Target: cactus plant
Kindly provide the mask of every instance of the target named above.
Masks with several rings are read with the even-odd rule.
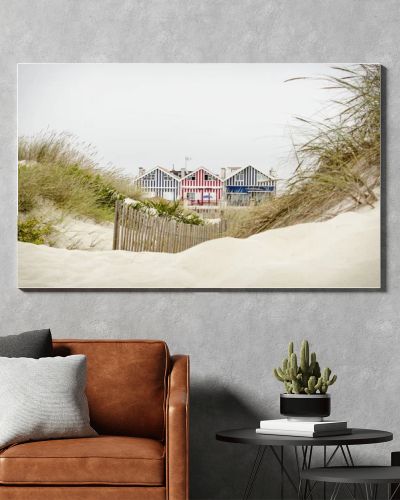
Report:
[[[322,373],[315,352],[309,353],[309,341],[303,340],[300,351],[300,363],[298,363],[297,356],[294,352],[294,343],[290,342],[288,348],[288,355],[282,362],[282,366],[274,369],[273,373],[278,380],[284,383],[285,389],[288,394],[307,394],[311,395],[316,393],[325,394],[327,393],[329,386],[333,385],[337,379],[336,375],[331,376],[331,372],[330,368],[325,368]]]

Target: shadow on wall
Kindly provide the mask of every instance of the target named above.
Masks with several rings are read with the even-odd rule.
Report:
[[[272,418],[264,407],[258,411],[252,408],[230,389],[221,385],[211,378],[202,384],[192,384],[190,408],[191,436],[190,468],[191,472],[190,485],[190,499],[213,500],[219,499],[230,500],[241,499],[258,449],[253,446],[220,442],[215,439],[216,431],[244,427],[257,427],[261,414],[264,419]],[[258,475],[251,499],[279,498],[279,469],[271,456],[266,454]],[[277,482],[272,478],[278,478]]]

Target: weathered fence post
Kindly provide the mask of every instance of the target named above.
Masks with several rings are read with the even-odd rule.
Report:
[[[113,238],[113,250],[117,250],[118,248],[119,240],[118,235],[119,237],[119,218],[120,202],[117,200],[115,203],[114,225]]]

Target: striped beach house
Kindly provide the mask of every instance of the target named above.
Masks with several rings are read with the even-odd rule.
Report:
[[[182,177],[180,181],[181,197],[185,204],[192,206],[195,205],[215,205],[219,204],[222,197],[223,189],[223,182],[220,177],[203,167],[200,167],[195,170]]]
[[[159,166],[158,166],[146,172],[143,168],[139,169],[139,174],[135,180],[135,185],[145,193],[147,197],[151,198],[154,197],[160,197],[172,201],[174,201],[180,198],[180,179],[177,173],[173,173]]]
[[[242,206],[259,203],[269,196],[276,194],[276,179],[271,173],[268,175],[252,166],[222,169],[221,175],[224,185],[224,197],[228,205]]]

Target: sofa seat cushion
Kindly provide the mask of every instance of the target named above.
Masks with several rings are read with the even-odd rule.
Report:
[[[32,442],[16,445],[6,449],[0,453],[0,484],[13,484],[84,485],[88,484],[109,485],[135,485],[158,486],[165,484],[165,458],[164,445],[158,441],[145,438],[141,438],[114,436],[97,436],[99,437],[53,440]]]

